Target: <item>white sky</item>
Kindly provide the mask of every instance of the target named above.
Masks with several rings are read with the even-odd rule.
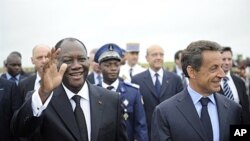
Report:
[[[23,59],[23,67],[32,66],[30,59],[32,48],[39,43],[44,43],[53,46],[61,39],[67,37],[75,37],[81,40],[86,45],[88,49],[99,47],[107,43],[113,42],[124,48],[127,42],[139,42],[141,46],[140,62],[146,62],[145,57],[146,48],[153,44],[158,44],[165,48],[165,61],[173,61],[174,54],[177,50],[185,48],[192,41],[203,39],[215,41],[223,45],[231,46],[235,54],[242,54],[246,57],[250,57],[250,0],[98,0],[10,0],[0,0],[0,44],[1,48],[0,55],[0,67],[3,61],[11,51],[18,51],[22,53]]]

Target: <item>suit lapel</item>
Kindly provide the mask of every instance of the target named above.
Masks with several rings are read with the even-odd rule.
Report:
[[[224,131],[227,131],[228,130],[226,126],[228,114],[229,112],[228,113],[229,107],[231,105],[227,104],[223,99],[222,100],[220,96],[217,95],[219,94],[214,94],[217,106],[219,119],[220,135],[220,140],[225,140],[223,139],[224,137]]]
[[[164,71],[163,75],[162,86],[161,88],[160,97],[163,96],[166,90],[169,85],[169,75],[166,75],[168,74]]]
[[[103,113],[104,104],[102,100],[102,94],[100,94],[92,84],[88,84],[89,88],[90,103],[91,119],[91,141],[96,141],[98,136],[99,129],[100,129],[101,118]]]
[[[80,134],[77,133],[79,132],[78,129],[77,124],[75,118],[71,104],[67,96],[65,91],[61,85],[60,87],[55,90],[53,96],[51,100],[51,104],[54,109],[69,130],[75,138],[80,141]]]
[[[156,93],[154,85],[149,71],[148,69],[144,74],[144,78],[143,76],[144,80],[144,82],[151,92],[151,94],[152,92],[157,99],[158,99],[158,94]]]
[[[191,98],[186,88],[184,91],[180,93],[180,98],[176,101],[180,102],[176,104],[177,108],[183,115],[188,122],[193,128],[200,136],[203,140],[206,140],[206,133],[203,127],[197,112],[195,108]]]

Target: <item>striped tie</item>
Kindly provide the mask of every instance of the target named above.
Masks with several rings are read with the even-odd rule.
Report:
[[[224,95],[229,98],[229,99],[234,100],[232,91],[229,86],[227,82],[229,79],[228,77],[224,77],[223,80],[224,81],[223,85]]]

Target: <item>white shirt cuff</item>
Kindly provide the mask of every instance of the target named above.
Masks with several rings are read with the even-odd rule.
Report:
[[[37,90],[33,93],[32,98],[32,102],[31,104],[33,112],[33,116],[39,117],[40,115],[41,117],[42,112],[46,109],[52,97],[53,93],[53,91],[51,95],[50,93],[50,95],[47,99],[43,105],[40,97],[38,93],[38,90]]]

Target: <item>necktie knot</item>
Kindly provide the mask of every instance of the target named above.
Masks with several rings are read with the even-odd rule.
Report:
[[[226,83],[229,79],[226,75],[223,79]]]
[[[16,77],[11,77],[10,80],[15,81],[17,80]]]
[[[109,90],[111,90],[115,87],[111,86],[108,86],[107,89]]]
[[[77,95],[74,95],[72,98],[75,102],[78,107],[80,104],[80,102],[81,96]]]
[[[207,105],[210,100],[208,97],[203,98],[205,97],[201,98],[200,101],[200,102],[202,106],[207,106]]]
[[[158,78],[159,76],[159,74],[157,73],[155,73],[155,77]]]

